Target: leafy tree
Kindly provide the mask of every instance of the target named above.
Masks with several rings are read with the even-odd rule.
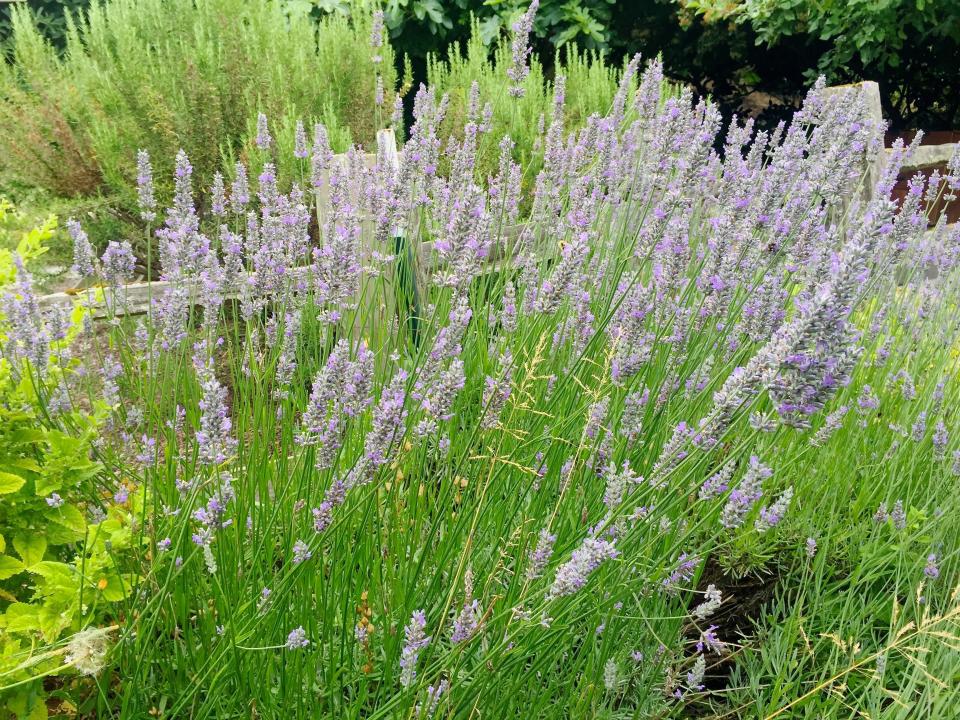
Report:
[[[41,33],[58,47],[63,48],[66,42],[67,22],[66,17],[68,11],[75,13],[88,7],[91,0],[15,0],[11,2],[0,2],[0,41],[6,47],[12,32],[11,17],[12,8],[16,5],[23,4],[28,6]]]
[[[696,15],[707,25],[729,28],[731,24],[748,27],[754,34],[756,44],[764,46],[772,56],[784,45],[798,42],[811,50],[804,68],[805,81],[809,83],[817,75],[825,75],[830,83],[872,79],[880,83],[887,115],[895,126],[911,126],[956,128],[960,122],[960,94],[955,83],[956,59],[960,53],[960,0],[678,0],[680,22],[691,22]]]

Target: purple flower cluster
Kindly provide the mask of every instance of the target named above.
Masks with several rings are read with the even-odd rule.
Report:
[[[310,642],[303,627],[299,626],[289,633],[285,643],[285,649],[292,651],[303,649],[309,647]]]
[[[20,369],[17,364],[19,360],[26,359],[33,365],[33,371],[42,374],[46,373],[50,356],[50,344],[53,339],[38,298],[34,291],[32,277],[24,266],[20,256],[14,254],[14,264],[16,275],[14,283],[3,295],[3,313],[8,326],[6,330],[6,338],[1,338],[3,354],[14,366],[14,370],[19,374]]]
[[[379,400],[372,414],[371,428],[366,437],[364,449],[365,457],[372,470],[388,462],[392,448],[402,435],[407,414],[405,409],[406,397],[406,386],[408,375],[404,369],[398,369],[389,385],[383,389]]]
[[[412,393],[424,412],[424,417],[416,427],[417,435],[425,436],[436,432],[441,421],[452,419],[452,407],[459,391],[465,387],[464,363],[460,358],[462,340],[473,315],[466,295],[459,295],[449,315],[449,323],[439,331]]]
[[[73,242],[73,262],[72,271],[82,277],[90,277],[95,273],[96,257],[95,253],[87,235],[77,220],[70,218],[65,225]]]
[[[743,522],[746,516],[763,494],[762,487],[762,482],[772,476],[772,470],[761,462],[756,456],[751,456],[749,466],[739,485],[732,490],[721,515],[721,523],[724,527],[731,528],[739,527]]]
[[[400,684],[406,688],[413,684],[416,677],[416,667],[420,652],[430,644],[432,638],[426,634],[426,619],[423,610],[415,610],[412,614],[409,622],[404,629],[405,641],[401,652],[400,665]]]
[[[320,470],[332,467],[337,452],[342,444],[347,420],[358,416],[371,402],[371,388],[373,376],[373,354],[362,342],[358,348],[356,361],[349,358],[349,344],[341,339],[330,354],[325,365],[315,376],[310,398],[302,419],[299,442],[304,445],[314,445],[318,447],[316,465]]]
[[[130,242],[124,242],[110,241],[101,258],[101,263],[104,277],[111,286],[118,286],[128,281],[133,277],[136,261]]]
[[[238,441],[232,436],[232,424],[227,403],[227,392],[216,376],[213,359],[207,352],[205,346],[201,344],[197,349],[194,365],[198,377],[202,397],[198,404],[201,414],[199,428],[196,432],[196,436],[200,462],[209,465],[218,465],[223,463],[232,455]]]
[[[755,527],[757,531],[763,533],[779,524],[788,509],[793,497],[793,488],[789,486],[781,495],[770,507],[761,508],[759,515],[755,523]]]
[[[529,552],[527,569],[525,575],[528,580],[534,580],[540,576],[548,563],[553,552],[553,546],[557,539],[556,535],[550,533],[548,529],[545,528],[540,531],[536,545]]]
[[[513,37],[511,48],[511,64],[507,71],[507,76],[511,81],[510,94],[517,98],[523,97],[525,93],[523,83],[529,73],[528,58],[531,51],[529,47],[529,36],[533,28],[534,18],[539,6],[539,0],[533,0],[526,12],[512,25]]]
[[[432,685],[428,686],[427,691],[427,703],[417,706],[417,718],[422,718],[428,720],[434,716],[438,706],[443,696],[449,689],[449,681],[442,678],[436,686]]]
[[[452,623],[451,642],[458,644],[469,640],[477,630],[481,616],[479,601],[473,597],[473,576],[472,569],[468,567],[464,579],[464,602],[460,611],[454,618]]]
[[[484,415],[480,425],[485,429],[493,429],[499,424],[501,415],[511,393],[511,385],[513,370],[513,361],[511,351],[507,348],[498,360],[499,372],[496,378],[488,376],[485,381],[485,386],[483,399]]]
[[[136,179],[138,192],[138,203],[142,220],[148,223],[155,221],[157,203],[154,195],[152,167],[148,151],[140,149],[137,154],[137,175]]]
[[[668,594],[676,594],[679,590],[682,583],[689,582],[700,565],[700,559],[696,557],[691,557],[683,552],[678,559],[675,567],[666,578],[662,581],[662,585]]]
[[[570,559],[558,568],[553,582],[547,594],[547,598],[556,598],[573,594],[579,591],[586,583],[590,575],[607,560],[614,559],[620,555],[615,546],[615,541],[599,537],[588,536],[572,554]]]

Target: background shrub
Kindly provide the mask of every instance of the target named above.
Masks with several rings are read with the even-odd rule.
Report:
[[[960,47],[960,3],[916,0],[827,3],[810,0],[789,0],[771,3],[764,0],[679,0],[680,11],[677,17],[680,24],[720,38],[741,37],[741,44],[726,43],[734,49],[729,55],[742,67],[738,74],[751,90],[770,91],[782,83],[777,75],[793,76],[788,92],[797,95],[799,87],[823,74],[834,85],[868,79],[880,83],[885,115],[894,128],[953,129],[960,127],[960,92],[952,80]],[[796,62],[794,73],[782,68],[784,61]],[[754,48],[743,47],[743,39],[753,44]],[[716,79],[720,72],[706,73]],[[803,75],[798,80],[795,71]]]
[[[427,81],[438,94],[449,94],[449,104],[442,128],[443,138],[459,132],[464,128],[472,83],[476,82],[481,96],[491,106],[493,123],[515,142],[514,158],[525,163],[527,184],[532,181],[539,166],[535,146],[542,140],[545,124],[550,122],[556,77],[562,75],[565,79],[564,122],[568,128],[582,127],[589,116],[607,114],[623,73],[596,51],[580,50],[574,45],[567,45],[556,51],[547,69],[537,57],[531,57],[529,74],[523,82],[523,97],[515,98],[508,93],[506,73],[511,61],[510,38],[498,44],[492,55],[484,42],[482,24],[474,22],[473,33],[463,46],[456,42],[445,55],[434,54],[427,58]],[[478,152],[478,164],[482,178],[495,173],[498,161],[500,136],[488,134],[481,136]]]
[[[325,121],[335,150],[343,150],[352,142],[370,143],[385,115],[375,105],[377,74],[381,72],[388,99],[396,82],[393,53],[387,45],[378,51],[383,60],[377,67],[370,44],[371,15],[356,13],[349,19],[334,15],[317,22],[277,2],[251,3],[240,0],[144,0],[116,0],[91,6],[85,19],[67,20],[66,53],[60,56],[25,8],[13,9],[13,56],[0,78],[5,101],[0,107],[0,169],[13,178],[68,196],[102,191],[119,195],[127,206],[133,205],[134,150],[144,148],[156,159],[158,176],[170,176],[168,164],[181,146],[190,154],[196,178],[206,184],[225,158],[242,155],[259,111],[277,120],[292,133],[296,118]]]
[[[960,124],[960,96],[953,81],[953,60],[960,51],[960,6],[955,2],[923,2],[902,0],[880,3],[826,3],[798,0],[771,3],[757,0],[638,0],[617,3],[610,0],[542,0],[534,28],[535,43],[549,72],[554,49],[570,43],[607,52],[614,63],[639,51],[649,58],[662,53],[667,75],[712,95],[727,115],[736,112],[762,113],[768,125],[785,116],[798,102],[808,84],[821,72],[832,84],[868,79],[880,82],[885,112],[894,129],[956,129]],[[416,82],[426,77],[428,54],[443,53],[453,42],[466,42],[472,32],[471,17],[478,19],[481,42],[491,51],[528,3],[515,0],[488,2],[482,0],[387,0],[383,5],[394,49],[411,57]],[[86,8],[89,0],[31,0],[29,4],[39,30],[59,48],[66,45],[65,11]],[[282,4],[292,13],[308,13],[318,20],[332,14],[348,15],[356,4],[353,0],[287,0]],[[0,3],[0,44],[9,45],[12,28],[10,5]]]

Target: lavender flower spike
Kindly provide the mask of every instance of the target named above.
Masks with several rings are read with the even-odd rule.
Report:
[[[96,256],[86,233],[77,220],[71,218],[67,220],[66,226],[74,245],[74,262],[71,270],[82,277],[91,277],[95,272]]]
[[[307,144],[307,138],[305,128],[302,120],[298,120],[295,127],[294,144],[294,156],[299,159],[304,159],[308,157],[310,153]]]
[[[793,496],[793,488],[789,487],[769,508],[762,508],[755,524],[756,530],[762,533],[774,527],[781,521],[789,506]]]
[[[117,286],[130,280],[133,276],[135,268],[135,258],[131,245],[128,241],[119,242],[111,241],[104,252],[101,259],[104,277],[111,286]]]
[[[507,71],[507,77],[511,80],[510,95],[517,98],[524,97],[525,91],[522,85],[529,73],[528,57],[531,51],[529,44],[529,36],[532,30],[535,15],[539,6],[539,0],[533,0],[525,13],[512,25],[513,37],[511,48],[511,64]]]
[[[250,194],[248,176],[246,166],[241,162],[237,162],[235,168],[235,178],[231,187],[230,202],[231,210],[237,214],[242,214],[250,200]]]
[[[375,65],[381,64],[382,60],[379,50],[383,47],[385,26],[384,19],[384,12],[380,7],[373,13],[372,20],[370,38],[370,46],[375,51],[371,59]]]
[[[261,150],[268,150],[272,143],[272,138],[269,132],[267,117],[264,113],[259,113],[257,120],[257,133],[255,139],[256,146]]]
[[[200,427],[196,434],[198,445],[200,462],[209,465],[216,465],[222,463],[232,454],[237,442],[231,435],[232,425],[226,402],[227,391],[220,383],[214,372],[213,359],[209,357],[205,360],[195,359],[195,365],[203,398],[198,402],[201,412]],[[196,354],[201,355],[205,350],[201,346]]]
[[[751,456],[750,465],[739,486],[732,491],[722,512],[721,522],[724,527],[735,528],[740,526],[752,507],[762,495],[762,481],[772,475],[770,468],[761,463],[757,456]]]
[[[473,570],[468,566],[464,579],[464,603],[460,612],[453,620],[453,628],[451,636],[451,641],[456,644],[469,640],[477,630],[481,616],[479,601],[473,597]]]
[[[289,650],[296,650],[305,648],[309,646],[310,642],[306,635],[305,631],[302,626],[300,626],[291,631],[288,636],[284,647]]]
[[[137,174],[138,202],[141,218],[146,222],[152,222],[156,217],[156,200],[154,194],[152,168],[149,155],[146,150],[139,150],[137,154]]]
[[[218,217],[223,217],[226,213],[227,202],[224,183],[224,179],[221,173],[217,172],[214,176],[213,182],[210,193],[211,197],[211,212]]]
[[[584,586],[590,574],[599,567],[606,560],[615,558],[620,554],[613,542],[605,539],[593,537],[587,537],[579,548],[572,553],[570,560],[558,569],[553,583],[548,593],[548,599],[574,594]]]
[[[540,531],[537,544],[529,553],[529,564],[526,571],[526,579],[533,580],[540,576],[549,561],[553,551],[553,546],[556,540],[556,535],[550,533],[548,529],[545,528]]]
[[[419,653],[430,644],[431,638],[425,634],[426,624],[425,616],[423,610],[417,610],[412,613],[410,621],[404,628],[405,642],[401,653],[400,666],[401,670],[400,683],[405,688],[409,687],[416,678],[416,667]]]
[[[701,620],[704,620],[715,612],[719,608],[722,603],[722,596],[721,591],[713,584],[709,584],[705,592],[705,600],[694,608],[693,615]]]

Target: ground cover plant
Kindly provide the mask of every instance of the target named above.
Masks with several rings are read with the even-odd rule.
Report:
[[[736,121],[724,127],[710,102],[664,91],[661,65],[630,63],[606,113],[567,131],[562,78],[544,123],[529,209],[520,204],[524,172],[477,92],[465,106],[462,131],[440,139],[448,100],[426,86],[417,95],[413,124],[396,166],[382,143],[373,168],[355,150],[335,159],[321,125],[310,148],[277,138],[278,119],[260,118],[250,167],[202,194],[187,152],[177,153],[169,208],[162,214],[149,153],[139,155],[137,198],[158,250],[147,259],[165,281],[142,318],[124,314],[136,258],[128,241],[112,241],[99,257],[81,223],[69,221],[76,271],[98,285],[72,308],[42,306],[24,265],[11,253],[3,297],[3,401],[2,490],[41,514],[75,506],[84,534],[63,545],[16,541],[16,513],[3,518],[0,692],[17,717],[440,717],[946,717],[958,701],[957,400],[958,228],[940,225],[927,234],[924,201],[942,185],[918,179],[900,206],[888,199],[906,148],[900,145],[864,200],[865,169],[880,150],[882,129],[866,119],[861,97],[813,88],[801,112],[770,135]],[[517,95],[526,75],[529,17],[519,23],[502,90]],[[69,458],[70,482],[45,480],[60,437],[91,444]],[[303,182],[281,192],[274,163],[279,155],[303,160]],[[477,148],[494,137],[502,155],[493,174],[478,171]],[[953,161],[946,193],[960,186],[960,161]],[[44,611],[54,594],[69,612]]]

